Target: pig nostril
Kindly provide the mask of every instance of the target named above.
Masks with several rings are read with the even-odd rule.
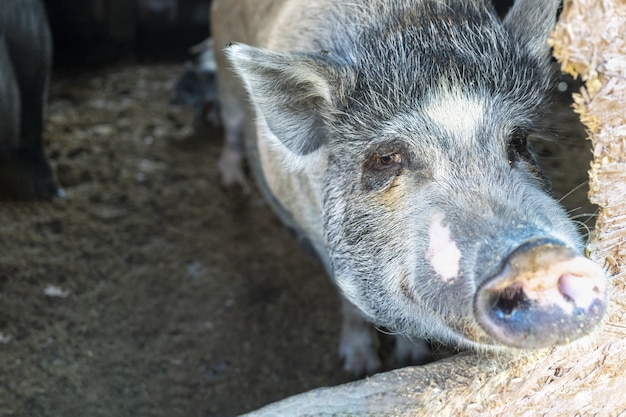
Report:
[[[510,317],[518,310],[526,308],[530,301],[523,290],[521,283],[515,283],[500,292],[495,300],[494,307],[495,311],[497,311],[500,318],[505,319]]]

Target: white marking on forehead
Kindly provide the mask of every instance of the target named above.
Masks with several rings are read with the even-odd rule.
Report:
[[[443,90],[439,95],[432,96],[425,108],[424,112],[431,120],[435,124],[455,137],[470,139],[474,137],[477,128],[483,120],[485,108],[483,101],[476,97],[466,95],[459,91],[456,92]]]
[[[456,243],[452,238],[450,228],[447,226],[443,225],[444,216],[441,212],[437,212],[432,216],[429,231],[429,246],[427,251],[426,258],[430,263],[434,270],[444,282],[448,283],[456,278],[459,274],[461,253]]]

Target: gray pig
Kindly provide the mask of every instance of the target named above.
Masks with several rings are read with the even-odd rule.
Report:
[[[17,199],[50,198],[58,194],[50,168],[43,152],[42,135],[44,124],[44,113],[52,61],[52,40],[45,9],[40,0],[2,0],[0,7],[0,198]]]
[[[582,256],[583,245],[574,224],[556,202],[528,144],[528,135],[537,131],[551,83],[548,35],[554,24],[559,0],[519,0],[501,21],[488,1],[472,0],[275,0],[216,0],[212,9],[212,26],[214,39],[218,52],[218,91],[226,137],[220,167],[225,185],[243,183],[241,151],[244,147],[252,170],[263,193],[283,221],[312,246],[344,297],[340,352],[347,370],[359,375],[380,369],[376,335],[367,322],[397,333],[395,356],[401,362],[426,355],[423,338],[465,348],[503,350],[538,348],[564,344],[591,332],[600,322],[606,308],[606,278],[601,267]]]
[[[175,87],[175,96],[170,100],[170,104],[175,105],[182,105],[192,107],[195,111],[195,119],[197,123],[205,123],[209,122],[215,126],[219,126],[221,122],[219,116],[219,106],[217,102],[216,81],[216,67],[212,39],[210,37],[201,43],[190,48],[191,53],[197,54],[196,63],[187,63],[185,70],[178,80]]]

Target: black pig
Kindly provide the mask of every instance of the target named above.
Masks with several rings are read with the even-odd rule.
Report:
[[[42,137],[45,107],[52,62],[52,41],[46,13],[43,4],[38,0],[2,0],[0,7],[0,198],[11,199],[48,199],[58,194],[51,170],[43,152]]]

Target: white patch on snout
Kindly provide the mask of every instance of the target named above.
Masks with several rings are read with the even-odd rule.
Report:
[[[443,224],[444,215],[438,211],[432,217],[429,229],[429,245],[426,256],[432,267],[439,277],[445,282],[449,282],[453,280],[458,276],[460,267],[461,252],[456,243],[452,238],[450,228]]]
[[[479,98],[468,96],[459,91],[448,91],[444,90],[431,98],[424,110],[425,114],[431,119],[431,121],[454,137],[461,139],[470,140],[474,137],[478,127],[483,120],[485,109],[484,103]]]

